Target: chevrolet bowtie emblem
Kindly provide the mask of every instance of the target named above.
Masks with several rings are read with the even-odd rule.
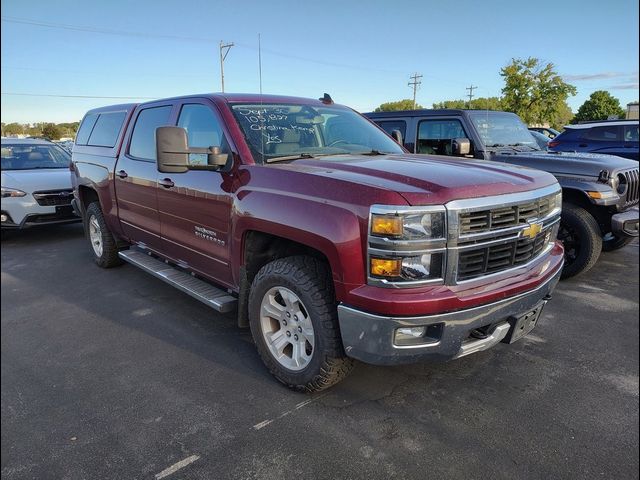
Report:
[[[534,239],[542,230],[542,223],[533,221],[528,221],[528,227],[521,231],[521,237],[526,237],[530,239]]]

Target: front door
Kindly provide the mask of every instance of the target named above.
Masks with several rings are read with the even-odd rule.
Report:
[[[159,105],[140,110],[136,118],[128,147],[118,160],[115,170],[115,186],[119,217],[123,232],[132,242],[141,243],[154,250],[160,251],[162,246],[158,209],[157,192],[158,186],[157,182],[158,174],[156,160],[155,131],[157,127],[169,124],[173,105]]]
[[[214,106],[206,101],[191,100],[192,103],[184,103],[179,107],[178,126],[187,129],[189,147],[202,147],[219,146],[222,153],[229,154],[227,166],[220,171],[204,170],[192,170],[182,173],[159,173],[158,200],[158,208],[164,253],[179,264],[227,286],[232,284],[230,264],[230,221],[233,196],[230,188],[231,178],[229,173],[225,173],[233,163],[233,156]],[[192,165],[207,165],[206,155],[191,154],[189,160]]]

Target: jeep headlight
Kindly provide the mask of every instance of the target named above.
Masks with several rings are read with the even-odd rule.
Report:
[[[27,195],[26,192],[16,189],[9,188],[2,186],[1,189],[1,198],[16,197],[23,197]]]
[[[446,213],[443,206],[409,207],[372,206],[370,216],[368,242],[368,263],[369,283],[382,286],[416,286],[427,283],[443,282],[446,254]]]

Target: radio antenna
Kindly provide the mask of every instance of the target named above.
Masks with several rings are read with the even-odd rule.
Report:
[[[262,96],[262,74],[261,53],[261,35],[262,34],[258,33],[258,50],[259,70],[259,91]]]

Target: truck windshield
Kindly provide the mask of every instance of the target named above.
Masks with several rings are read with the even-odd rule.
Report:
[[[284,104],[266,103],[264,104],[235,104],[231,106],[234,115],[242,130],[257,163],[266,163],[304,158],[312,158],[329,155],[403,153],[402,147],[375,126],[355,112],[345,107],[296,104]]]
[[[66,151],[56,145],[51,145],[7,144],[3,143],[1,146],[1,166],[2,170],[22,170],[39,169],[62,168],[68,168],[70,163],[71,157]]]
[[[511,113],[503,112],[483,111],[469,112],[469,114],[474,125],[486,147],[504,147],[508,146],[513,147],[529,147],[535,150],[540,150],[535,140],[519,117]]]

